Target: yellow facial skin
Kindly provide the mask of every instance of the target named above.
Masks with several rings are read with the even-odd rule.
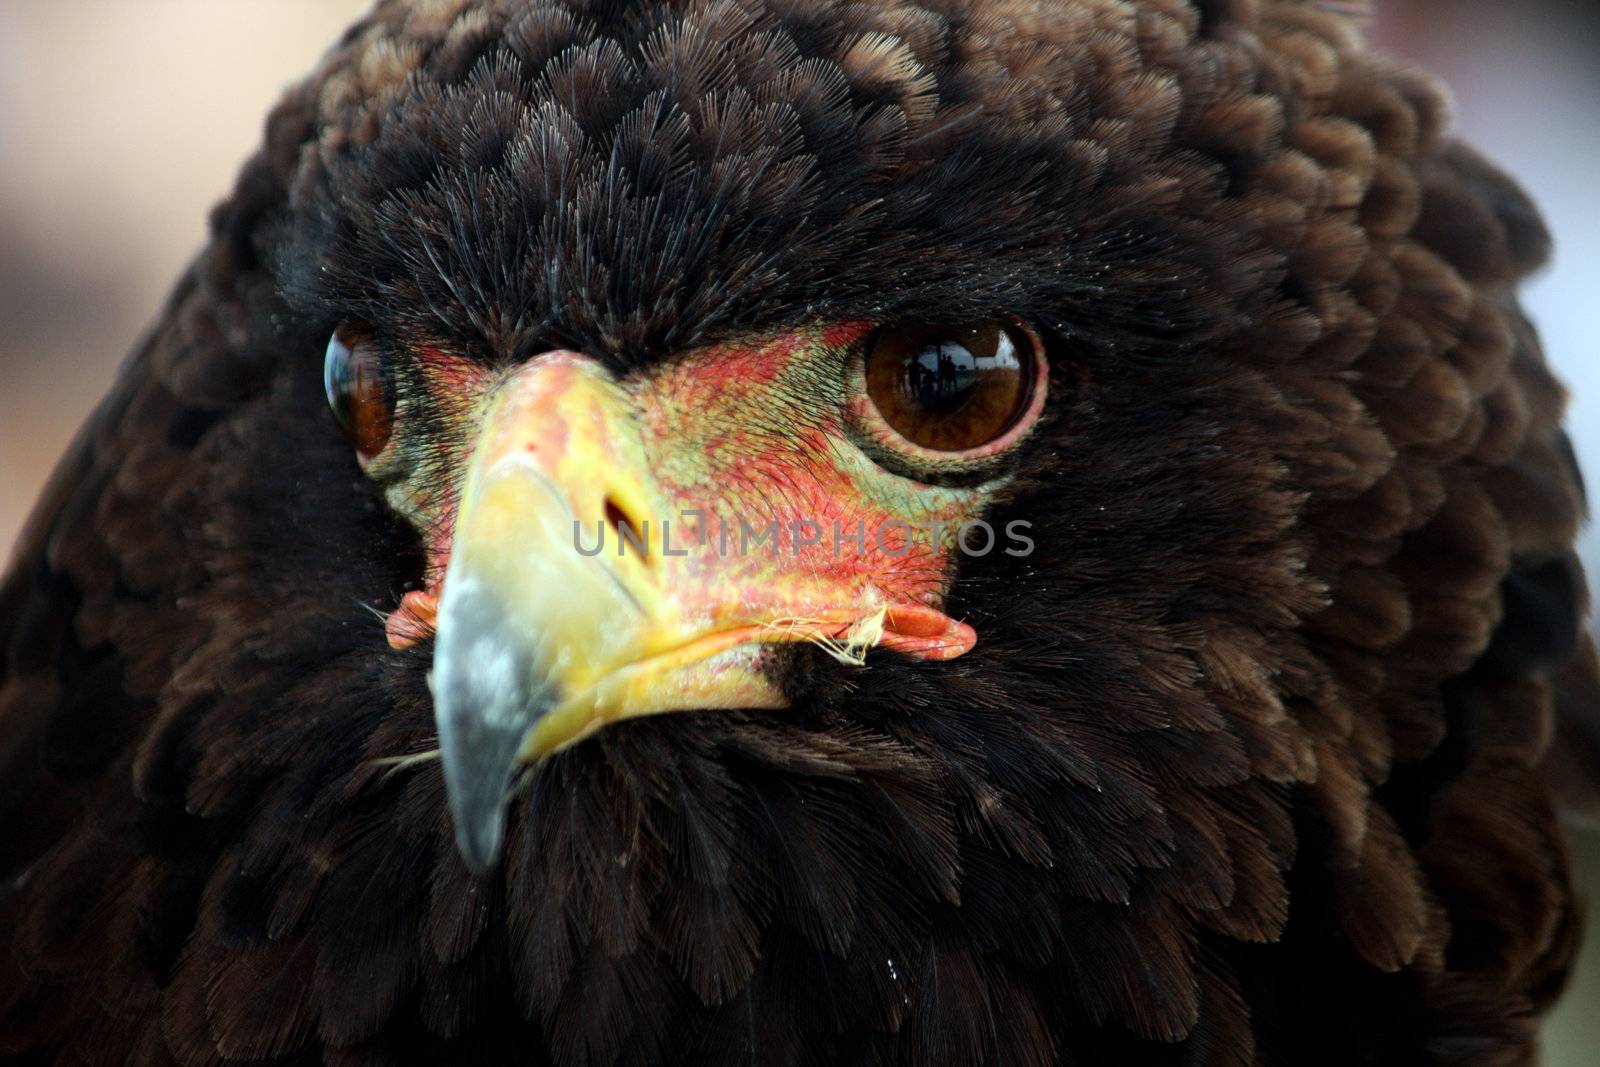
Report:
[[[939,610],[952,568],[951,547],[958,523],[977,516],[993,486],[941,488],[898,476],[875,464],[851,439],[840,353],[865,329],[845,327],[792,334],[768,343],[709,350],[667,365],[650,376],[619,383],[598,361],[568,350],[539,355],[498,381],[480,407],[479,431],[461,486],[441,584],[408,599],[391,620],[390,641],[403,647],[436,629],[432,685],[444,769],[463,856],[479,870],[498,854],[505,799],[515,772],[619,719],[691,708],[782,708],[785,700],[765,669],[773,645],[808,640],[855,660],[875,645],[926,658],[956,657],[973,646],[973,630]]]

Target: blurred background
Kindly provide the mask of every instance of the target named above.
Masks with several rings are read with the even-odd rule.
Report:
[[[205,212],[227,191],[238,166],[256,144],[264,115],[285,86],[304,72],[368,0],[5,0],[0,3],[0,558],[8,550],[42,482],[204,235]],[[1600,305],[1600,213],[1593,176],[1600,170],[1600,15],[1584,0],[1378,0],[1369,35],[1379,49],[1441,73],[1455,90],[1459,130],[1523,180],[1543,208],[1558,240],[1554,265],[1525,291],[1527,307],[1543,332],[1547,352],[1574,392],[1568,425],[1593,481],[1600,481]],[[1549,1030],[1548,1067],[1589,1067],[1600,1062],[1600,925],[1597,918],[1584,965]],[[1580,834],[1580,875],[1600,901],[1600,833]],[[1584,548],[1591,574],[1600,575],[1600,540],[1591,529]]]

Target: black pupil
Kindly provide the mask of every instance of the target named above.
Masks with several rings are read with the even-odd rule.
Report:
[[[955,341],[945,341],[925,346],[907,362],[905,369],[907,394],[919,406],[932,412],[947,412],[958,408],[978,373],[978,358],[965,346]]]

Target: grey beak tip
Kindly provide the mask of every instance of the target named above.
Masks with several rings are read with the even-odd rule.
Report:
[[[445,777],[457,848],[466,866],[475,875],[484,874],[497,864],[503,847],[507,811],[516,764],[517,738],[490,733],[475,735],[466,746],[452,744],[445,746]]]
[[[469,872],[475,876],[482,876],[491,872],[499,863],[503,841],[505,815],[503,806],[471,826],[458,819],[456,823],[456,842],[458,851]]]
[[[491,585],[463,578],[452,588],[447,580],[432,680],[441,757],[457,847],[466,867],[477,876],[497,865],[503,848],[507,809],[525,738],[555,701],[539,656],[539,648],[506,629],[507,608]]]

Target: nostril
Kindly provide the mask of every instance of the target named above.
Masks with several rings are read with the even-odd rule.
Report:
[[[611,527],[617,540],[618,554],[624,554],[631,549],[642,559],[648,559],[648,524],[636,522],[626,509],[608,494],[605,501],[604,511],[606,524]]]

